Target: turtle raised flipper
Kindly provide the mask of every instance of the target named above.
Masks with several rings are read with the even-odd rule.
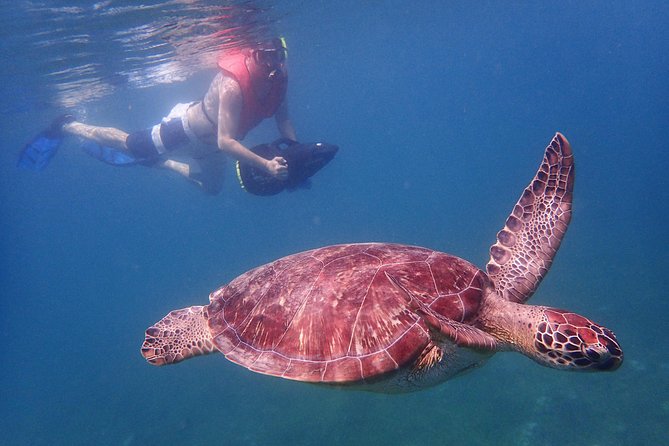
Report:
[[[523,193],[507,219],[504,227],[497,235],[497,241],[490,249],[490,259],[487,265],[487,272],[499,296],[513,302],[524,303],[530,298],[547,272],[564,236],[571,218],[572,201],[574,178],[574,161],[571,146],[562,134],[557,133],[546,149],[543,160],[535,176]]]
[[[172,311],[153,326],[146,330],[145,340],[142,346],[141,352],[148,362],[157,366],[177,363],[195,356],[212,353],[215,349],[210,332],[208,328],[203,306],[194,306]]]

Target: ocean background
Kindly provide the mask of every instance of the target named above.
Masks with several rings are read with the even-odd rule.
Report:
[[[2,6],[1,82],[0,221],[0,444],[5,445],[489,445],[669,445],[668,238],[669,96],[669,5],[661,1],[468,2],[316,1],[264,3],[268,20],[252,25],[275,30],[288,38],[291,112],[300,140],[337,143],[341,149],[333,162],[315,176],[311,188],[268,198],[251,196],[239,188],[230,162],[223,193],[213,198],[167,172],[142,167],[114,168],[86,156],[75,139],[68,139],[45,171],[36,173],[14,167],[21,147],[60,113],[69,109],[86,122],[135,130],[155,124],[177,102],[200,99],[215,71],[204,69],[167,82],[143,83],[142,59],[134,61],[132,76],[117,74],[129,67],[106,36],[166,17],[158,1],[144,11],[99,19],[102,12],[135,2],[17,2]],[[538,166],[544,149],[557,130],[570,140],[577,165],[573,219],[553,266],[531,303],[572,309],[614,330],[626,354],[623,366],[614,373],[578,374],[544,368],[516,353],[496,354],[483,369],[412,395],[387,395],[320,387],[258,375],[213,354],[161,369],[148,365],[139,353],[145,329],[173,309],[207,303],[208,293],[249,269],[294,252],[337,243],[381,241],[419,245],[455,254],[484,268],[496,234]],[[104,89],[77,102],[77,87],[63,95],[58,83],[79,79],[54,75],[79,57],[94,63]],[[59,33],[69,32],[55,17],[71,18],[75,5],[84,11],[73,35],[90,37],[94,44],[79,46],[57,45]],[[265,122],[244,141],[249,147],[277,137],[273,122]]]

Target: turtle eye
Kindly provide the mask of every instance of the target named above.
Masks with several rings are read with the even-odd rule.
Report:
[[[580,359],[575,360],[574,364],[585,367],[587,369],[595,369],[604,371],[609,370],[614,370],[618,368],[622,362],[622,352],[618,349],[610,348],[606,345],[599,344],[593,345],[588,345],[584,344],[581,349],[581,352],[584,357]]]

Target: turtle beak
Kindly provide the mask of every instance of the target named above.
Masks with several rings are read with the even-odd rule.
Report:
[[[603,371],[613,371],[617,369],[622,365],[623,359],[623,352],[613,332],[603,327],[600,327],[603,333],[598,337],[601,345],[597,352],[590,348],[586,348],[584,354],[593,361],[595,369]]]

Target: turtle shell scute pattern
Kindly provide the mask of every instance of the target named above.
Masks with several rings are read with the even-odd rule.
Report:
[[[423,248],[396,244],[366,243],[331,246],[288,256],[243,274],[226,286],[212,293],[206,315],[215,345],[230,360],[257,372],[303,381],[318,382],[350,382],[368,379],[397,369],[411,363],[423,350],[430,340],[430,330],[423,319],[411,309],[409,297],[403,287],[436,312],[459,322],[469,323],[476,317],[486,276],[472,264],[456,257]],[[401,283],[401,287],[389,280],[388,276]]]

